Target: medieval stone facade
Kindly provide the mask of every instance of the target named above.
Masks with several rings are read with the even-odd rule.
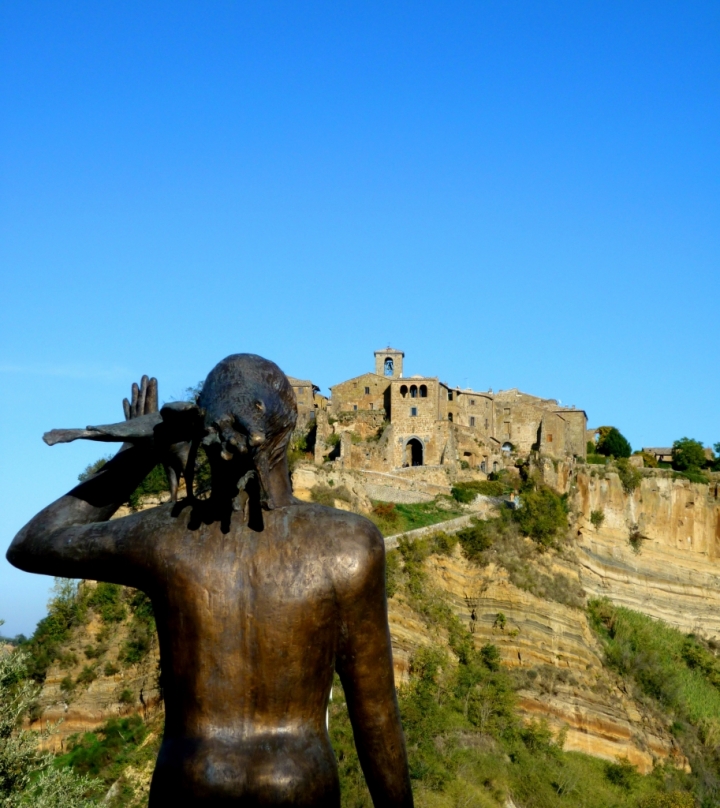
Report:
[[[534,451],[555,458],[577,457],[585,459],[587,418],[583,410],[560,406],[556,400],[536,397],[514,389],[496,393],[452,387],[433,376],[403,376],[404,352],[390,348],[375,352],[375,372],[368,372],[331,387],[331,399],[323,399],[311,382],[291,381],[298,397],[299,411],[312,412],[317,424],[315,455],[316,463],[339,459],[344,467],[381,471],[420,466],[448,466],[473,469],[488,473]]]

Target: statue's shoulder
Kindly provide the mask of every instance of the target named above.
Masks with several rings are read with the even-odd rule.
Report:
[[[348,565],[359,570],[376,565],[384,556],[385,550],[384,539],[375,524],[362,515],[313,503],[300,503],[296,508],[295,528],[310,536],[322,547],[325,552],[338,559],[341,566]]]

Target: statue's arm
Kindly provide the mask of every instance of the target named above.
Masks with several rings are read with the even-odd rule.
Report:
[[[405,744],[395,690],[385,588],[385,554],[384,541],[376,528],[368,523],[357,571],[340,596],[342,614],[340,642],[337,657],[337,668],[345,693],[359,759],[375,806],[392,806],[412,808],[413,802]]]
[[[127,499],[156,463],[157,459],[150,447],[130,446],[122,450],[97,473],[42,510],[16,535],[7,552],[7,560],[18,568],[31,572],[66,577],[99,579],[129,584],[128,576],[133,565],[133,549],[141,547],[143,542],[144,520],[133,517],[108,522],[110,518]]]

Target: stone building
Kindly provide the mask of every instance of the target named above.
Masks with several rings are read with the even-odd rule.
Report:
[[[317,410],[326,410],[328,399],[319,393],[319,387],[308,380],[302,380],[289,376],[287,376],[295,394],[298,412],[298,417],[297,428],[305,430],[309,427],[310,423],[315,419]]]
[[[456,466],[490,472],[507,463],[512,456],[527,455],[532,451],[558,458],[573,456],[585,459],[587,419],[584,410],[560,406],[556,400],[539,398],[514,389],[495,393],[453,387],[435,377],[403,375],[404,352],[389,347],[375,352],[375,372],[368,372],[333,386],[324,417],[318,421],[318,440],[316,444],[316,462],[323,462],[329,455],[328,446],[336,447],[334,453],[346,466],[380,471],[415,466]]]

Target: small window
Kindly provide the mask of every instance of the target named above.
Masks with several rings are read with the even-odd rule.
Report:
[[[453,392],[452,390],[448,390],[448,401],[452,401],[453,399]]]
[[[374,403],[372,402],[371,401],[369,406],[370,410],[374,410]]]
[[[403,384],[400,388],[400,393],[403,398],[407,396],[408,390],[407,386]]]
[[[394,363],[392,358],[387,357],[384,362],[384,372],[385,376],[393,376],[394,372]]]
[[[365,395],[369,395],[370,393],[370,389],[367,385],[364,389]]]
[[[473,406],[475,405],[475,401],[474,399],[470,399],[470,405]]]
[[[475,426],[475,418],[476,417],[472,416],[470,418],[470,426],[473,427]]]
[[[453,414],[454,413],[450,412],[448,414],[448,421],[453,422]]]
[[[411,407],[410,412],[411,417],[413,417],[417,416],[417,407]]]
[[[553,442],[553,436],[552,434],[548,434],[547,438],[547,442],[549,443]]]
[[[427,398],[427,386],[425,385],[421,385],[419,389],[421,398]]]
[[[504,408],[504,414],[505,416],[509,416],[510,414],[510,408]]]
[[[412,385],[410,388],[410,397],[413,398],[417,398],[418,394],[418,389],[416,385]]]
[[[356,411],[358,410],[358,405],[356,404],[354,405],[353,406],[353,410]]]
[[[486,472],[486,462],[487,461],[483,460],[480,465],[480,469],[482,472]]]

